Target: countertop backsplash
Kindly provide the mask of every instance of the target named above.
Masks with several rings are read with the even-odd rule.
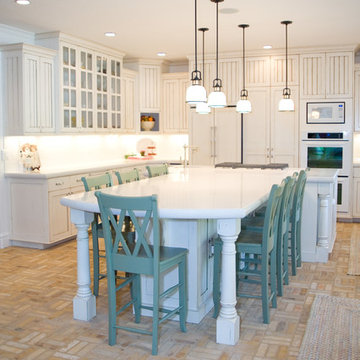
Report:
[[[5,172],[14,172],[22,171],[22,165],[20,161],[20,148],[24,143],[36,144],[41,162],[40,172],[44,172],[62,168],[86,167],[103,163],[109,163],[124,160],[125,155],[138,153],[136,145],[145,138],[150,139],[156,146],[156,155],[153,159],[179,159],[183,157],[184,150],[183,146],[188,144],[188,135],[184,134],[177,135],[76,135],[42,136],[5,137]]]

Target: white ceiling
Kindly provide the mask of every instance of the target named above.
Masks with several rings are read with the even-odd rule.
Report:
[[[156,52],[163,51],[167,53],[166,59],[173,61],[182,60],[194,53],[194,0],[31,0],[31,6],[18,6],[14,0],[0,0],[0,23],[38,33],[58,30],[66,33],[97,42],[120,50],[130,57],[156,58]],[[292,20],[293,24],[289,26],[289,47],[306,47],[334,45],[347,45],[360,43],[360,0],[225,0],[219,4],[219,10],[236,9],[235,13],[219,13],[219,52],[241,51],[242,47],[242,31],[236,25],[247,22],[251,26],[246,32],[246,50],[260,50],[264,44],[270,44],[275,48],[284,48],[285,36],[284,26],[279,23],[283,20]],[[206,33],[206,48],[208,52],[215,52],[215,4],[209,0],[198,0],[198,27],[209,27],[210,31]],[[114,31],[118,35],[114,38],[106,38],[103,33],[107,31]]]

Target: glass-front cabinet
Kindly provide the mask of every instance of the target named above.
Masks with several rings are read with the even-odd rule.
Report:
[[[60,92],[61,116],[61,130],[66,132],[91,131],[101,131],[122,130],[121,115],[121,82],[122,58],[113,57],[100,52],[83,47],[75,46],[62,42],[60,47],[61,51],[61,80],[62,84]]]

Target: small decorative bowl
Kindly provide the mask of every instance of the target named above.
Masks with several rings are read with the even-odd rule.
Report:
[[[144,131],[148,131],[152,130],[155,125],[155,121],[146,121],[142,120],[141,123],[141,127]]]

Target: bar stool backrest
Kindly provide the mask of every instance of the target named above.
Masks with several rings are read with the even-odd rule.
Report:
[[[168,174],[168,168],[167,164],[164,164],[160,165],[146,166],[148,172],[149,178]]]
[[[106,173],[102,175],[94,176],[82,177],[81,179],[84,185],[85,189],[85,191],[98,190],[102,188],[110,187],[113,185],[112,178],[110,173]]]
[[[126,183],[127,183],[140,180],[139,173],[139,172],[137,168],[134,168],[134,169],[127,171],[123,172],[115,171],[115,174],[118,180],[118,182],[120,185]]]

